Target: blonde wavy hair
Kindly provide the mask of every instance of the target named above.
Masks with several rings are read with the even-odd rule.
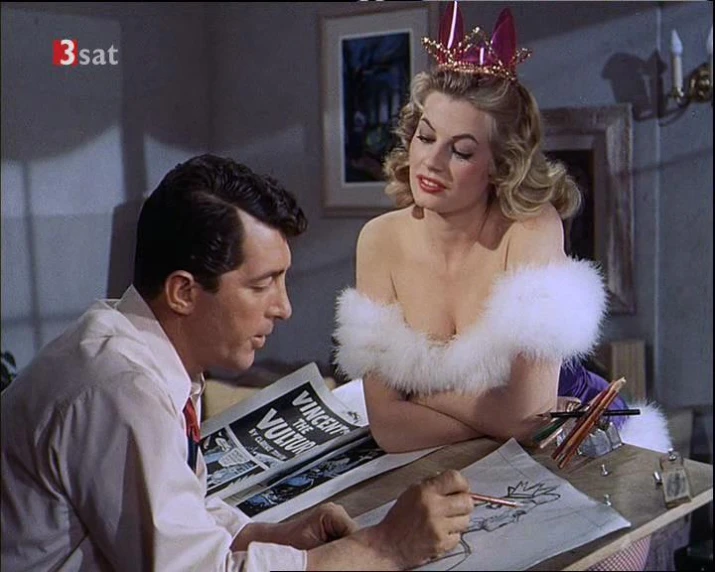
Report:
[[[492,132],[489,141],[494,161],[489,178],[503,214],[514,221],[537,215],[545,203],[552,203],[563,220],[579,212],[581,204],[581,194],[575,182],[567,173],[565,166],[560,162],[548,160],[542,150],[543,131],[541,117],[536,101],[528,90],[519,84],[497,78],[471,75],[442,69],[417,74],[412,80],[410,101],[402,108],[395,132],[401,141],[386,157],[383,168],[388,182],[386,191],[399,209],[414,203],[409,184],[409,147],[422,114],[425,100],[430,93],[439,92],[454,98],[468,101],[492,118]]]

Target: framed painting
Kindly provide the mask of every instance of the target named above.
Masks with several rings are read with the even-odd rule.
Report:
[[[565,247],[568,254],[577,258],[594,260],[599,263],[604,274],[609,295],[609,311],[614,314],[633,314],[636,310],[633,250],[634,237],[633,218],[632,135],[632,112],[629,104],[599,107],[546,109],[542,111],[545,127],[545,151],[547,156],[563,161],[583,193],[584,203],[580,213],[565,223]]]
[[[379,9],[363,10],[346,15],[324,16],[321,20],[323,167],[323,211],[325,216],[371,216],[386,211],[392,206],[389,198],[384,194],[383,159],[396,142],[393,130],[401,108],[408,100],[410,82],[414,74],[428,68],[427,55],[421,45],[421,39],[429,33],[429,6],[407,1],[403,6],[389,7],[383,3]]]

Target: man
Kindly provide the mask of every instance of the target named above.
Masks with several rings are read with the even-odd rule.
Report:
[[[287,239],[304,231],[307,221],[292,196],[273,179],[261,177],[230,160],[207,155],[188,160],[171,171],[147,200],[139,216],[134,281],[121,300],[99,302],[39,354],[2,396],[2,564],[9,570],[159,570],[397,569],[415,566],[455,545],[467,525],[472,506],[465,479],[453,470],[409,488],[379,525],[359,530],[341,507],[328,503],[299,519],[279,524],[257,524],[219,500],[206,501],[205,465],[199,455],[197,469],[192,468],[192,444],[185,431],[206,369],[217,367],[236,370],[249,368],[277,322],[292,314],[284,280],[292,259]]]

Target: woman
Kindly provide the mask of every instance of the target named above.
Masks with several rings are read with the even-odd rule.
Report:
[[[548,161],[542,151],[541,115],[532,94],[517,80],[516,67],[529,54],[516,48],[513,22],[508,10],[501,13],[491,40],[480,36],[477,29],[461,41],[461,17],[455,7],[441,27],[441,43],[425,40],[426,46],[440,64],[429,73],[419,73],[413,80],[410,101],[402,111],[397,132],[402,142],[386,160],[387,191],[399,209],[369,221],[360,233],[357,248],[356,289],[343,292],[338,300],[337,363],[350,377],[362,377],[372,434],[383,450],[399,452],[452,443],[485,435],[500,439],[514,437],[526,443],[544,423],[541,415],[557,408],[557,394],[590,400],[607,382],[578,366],[578,360],[593,350],[607,303],[601,278],[595,264],[568,258],[564,252],[563,220],[579,212],[580,192],[561,164]],[[656,408],[645,408],[644,415],[627,419],[620,432],[625,441],[664,451],[670,445],[664,420]],[[633,435],[634,426],[643,426],[649,441]],[[625,406],[619,397],[612,407]]]

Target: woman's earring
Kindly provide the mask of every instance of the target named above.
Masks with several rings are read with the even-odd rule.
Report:
[[[419,219],[423,219],[424,217],[424,208],[415,204],[412,209],[412,214],[413,218]]]

